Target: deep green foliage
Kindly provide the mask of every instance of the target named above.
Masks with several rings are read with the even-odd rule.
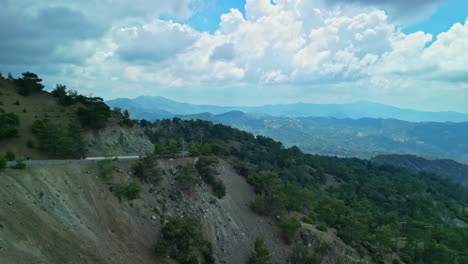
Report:
[[[128,109],[124,110],[122,114],[123,120],[122,119],[121,124],[126,126],[131,127],[136,124],[135,123],[134,121],[130,119],[130,114],[128,110],[126,110]]]
[[[109,107],[104,103],[102,98],[95,97],[93,98],[89,98],[85,103],[86,107],[79,107],[77,113],[80,121],[83,126],[92,129],[98,129],[103,128],[106,124],[111,115],[111,111]]]
[[[18,89],[18,91],[21,95],[25,96],[42,91],[44,89],[44,85],[41,84],[42,80],[37,75],[37,74],[29,72],[24,72],[26,73],[22,73],[22,78],[15,79],[14,82]]]
[[[202,258],[204,263],[214,263],[211,243],[204,238],[202,223],[196,219],[192,218],[172,218],[164,226],[161,231],[162,237],[156,248],[156,253],[161,256],[168,256],[176,260],[182,264],[198,264]]]
[[[126,184],[118,184],[114,186],[113,185],[112,191],[117,197],[121,202],[125,197],[126,200],[131,201],[139,198],[139,192],[140,194],[142,188],[140,183],[137,181],[131,181],[130,183]]]
[[[72,90],[67,90],[66,86],[61,84],[57,84],[56,87],[51,93],[53,96],[58,98],[60,104],[65,106],[69,106],[75,104],[78,100],[78,96],[79,96],[77,92]]]
[[[13,161],[17,158],[16,157],[15,153],[11,152],[12,151],[7,151],[5,154],[5,159],[8,161]]]
[[[171,120],[166,119],[145,125],[145,131],[153,142],[158,142],[184,139],[188,147],[215,143],[228,147],[231,142],[238,142],[241,148],[230,148],[234,167],[255,187],[257,197],[251,206],[259,213],[270,215],[282,215],[289,211],[298,211],[311,216],[318,221],[337,229],[339,235],[345,242],[355,246],[366,246],[372,255],[377,256],[382,252],[396,251],[394,243],[389,243],[396,236],[405,236],[408,241],[407,246],[400,248],[400,255],[411,256],[413,263],[422,262],[430,256],[433,262],[444,263],[464,263],[468,238],[466,228],[456,227],[452,222],[457,218],[468,223],[468,212],[464,208],[468,202],[468,191],[438,176],[427,173],[414,173],[408,170],[389,166],[378,165],[369,161],[303,154],[298,148],[286,148],[282,144],[267,137],[257,136],[232,128],[198,120],[194,121]],[[412,245],[427,240],[427,245],[434,244],[435,251],[440,250],[440,254],[433,254],[427,250],[419,249],[415,255]],[[325,181],[327,174],[333,175],[340,184],[325,191],[320,188]],[[454,252],[455,259],[445,257],[444,248],[448,248]],[[239,162],[252,165],[249,169],[239,166]],[[424,226],[434,226],[430,231]]]
[[[290,264],[320,264],[322,259],[318,256],[311,254],[310,249],[309,247],[302,245],[296,245],[298,246],[294,246],[289,256],[288,255],[287,263]]]
[[[291,243],[297,231],[301,226],[301,222],[297,217],[293,216],[288,219],[284,220],[279,223],[279,227],[282,229],[285,240],[289,243]]]
[[[160,157],[171,157],[173,158],[182,151],[182,148],[179,140],[170,140],[166,141],[156,142],[155,145],[154,154]]]
[[[82,129],[77,122],[71,122],[68,127],[64,128],[62,124],[55,123],[45,117],[44,119],[36,120],[32,126],[32,132],[39,140],[38,149],[51,155],[58,158],[78,158],[83,157],[86,151],[86,145],[82,135],[83,133]]]
[[[318,225],[317,228],[319,230],[325,232],[327,231],[327,226],[324,224],[322,223]]]
[[[114,171],[118,168],[112,164],[112,160],[110,159],[105,159],[97,162],[98,171],[98,175],[101,180],[106,183],[108,183],[112,180]]]
[[[137,162],[132,168],[134,175],[139,179],[144,182],[148,183],[157,184],[161,181],[162,177],[162,171],[158,164],[158,163],[155,156],[151,154],[149,154]]]
[[[0,171],[6,168],[7,161],[4,156],[0,155]]]
[[[219,164],[219,160],[215,157],[211,157],[201,156],[198,160],[195,166],[196,169],[204,181],[212,187],[214,195],[219,199],[223,198],[226,194],[226,188],[224,184],[216,175],[220,174],[213,168]]]
[[[182,167],[181,171],[176,175],[175,180],[180,189],[187,192],[191,192],[195,187],[195,186],[201,182],[201,180],[194,166],[190,164],[187,165],[183,167]]]
[[[265,241],[261,238],[257,238],[254,245],[254,250],[249,257],[248,262],[248,264],[271,264],[271,258],[272,260],[271,254],[265,243]]]
[[[5,109],[0,108],[0,140],[13,137],[16,137],[18,134],[19,117],[16,114],[12,113],[7,113],[3,110]]]
[[[19,170],[22,170],[26,168],[27,166],[24,162],[23,160],[16,160],[16,164],[13,166],[11,168]]]

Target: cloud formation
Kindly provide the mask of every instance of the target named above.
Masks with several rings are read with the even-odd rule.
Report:
[[[279,0],[273,3],[269,0],[247,0],[244,14],[235,8],[222,15],[219,29],[214,33],[199,32],[189,26],[169,20],[155,19],[156,14],[170,13],[174,16],[190,16],[189,0],[151,2],[139,0],[141,5],[130,5],[125,1],[114,1],[115,7],[103,4],[93,9],[89,1],[61,4],[62,1],[51,1],[46,6],[31,2],[31,7],[20,12],[17,6],[0,17],[0,26],[12,37],[0,45],[0,67],[5,68],[20,63],[38,65],[47,61],[46,66],[56,63],[54,72],[45,72],[53,82],[64,82],[74,87],[109,98],[121,96],[150,95],[163,95],[178,99],[203,103],[240,104],[280,103],[300,101],[321,102],[339,102],[363,99],[426,109],[438,107],[468,112],[464,104],[450,104],[451,98],[468,96],[467,63],[468,23],[453,25],[450,30],[437,36],[419,32],[407,35],[401,32],[399,26],[386,10],[390,8],[407,9],[431,6],[439,1],[388,1],[356,0],[352,2],[339,0]],[[5,17],[18,21],[20,16],[27,17],[22,23],[10,26]],[[97,15],[106,8],[110,9],[108,14]],[[107,87],[113,87],[111,96]]]

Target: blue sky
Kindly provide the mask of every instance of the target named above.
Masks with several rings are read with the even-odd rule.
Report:
[[[318,103],[346,103],[363,100],[422,110],[468,112],[468,68],[466,64],[468,60],[468,0],[276,0],[183,0],[112,0],[112,6],[106,1],[83,0],[79,1],[45,0],[1,0],[0,5],[0,30],[5,37],[0,43],[0,73],[11,72],[17,76],[26,71],[33,71],[43,78],[48,89],[52,89],[58,82],[86,94],[97,95],[107,99],[145,95],[165,96],[177,100],[203,104],[230,105],[254,105],[301,102]]]
[[[443,0],[441,4],[435,9],[433,13],[420,21],[417,21],[408,25],[403,28],[403,32],[408,33],[413,33],[420,30],[435,35],[448,30],[454,23],[463,23],[466,19],[468,12],[468,0]],[[194,15],[188,19],[181,19],[180,22],[185,23],[200,31],[214,32],[219,28],[220,18],[221,15],[228,12],[232,8],[237,9],[244,13],[245,0],[224,0],[222,1],[208,0],[193,3],[194,9]],[[172,18],[164,14],[161,18],[165,19]]]
[[[213,33],[218,29],[221,15],[229,12],[230,9],[233,8],[237,9],[244,13],[245,0],[228,0],[222,1],[208,0],[203,3],[194,3],[193,5],[195,9],[194,14],[192,17],[185,21],[183,21],[187,23],[194,28],[200,31],[207,31]]]
[[[417,22],[406,27],[402,30],[406,33],[413,33],[420,30],[435,35],[448,30],[453,24],[458,23],[462,23],[466,20],[468,13],[468,0],[444,0],[440,6],[435,10],[433,14],[426,18],[421,21]]]

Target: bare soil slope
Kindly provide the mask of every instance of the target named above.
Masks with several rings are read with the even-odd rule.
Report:
[[[110,190],[112,184],[129,182],[132,178],[130,171],[133,162],[113,162],[118,168],[114,173],[112,182],[105,185],[98,176],[98,167],[94,164],[80,164],[31,167],[21,171],[8,169],[0,173],[0,263],[17,264],[50,264],[83,263],[121,264],[136,263],[174,263],[172,260],[155,256],[154,249],[158,239],[160,229],[166,221],[172,217],[195,217],[203,222],[207,238],[213,243],[216,262],[229,264],[246,263],[256,238],[263,237],[271,250],[275,261],[284,261],[290,249],[282,240],[274,220],[256,215],[248,206],[256,194],[243,177],[239,176],[228,163],[222,160],[218,169],[221,178],[227,187],[227,195],[222,199],[215,199],[207,185],[201,184],[191,193],[182,193],[175,183],[174,179],[180,166],[196,162],[193,158],[160,160],[164,175],[162,182],[156,186],[145,183],[139,199],[129,202],[120,202]],[[303,226],[308,232],[305,237],[302,230],[300,236],[303,244],[315,247],[323,242],[336,249],[329,252],[329,256],[324,258],[325,263],[345,263],[356,256],[356,252],[339,241],[334,234],[327,235],[328,239],[321,238],[323,234],[312,227]]]
[[[254,214],[247,205],[254,194],[250,186],[225,163],[220,166],[221,177],[227,185],[227,197],[221,200],[215,199],[205,185],[198,186],[196,192],[190,195],[180,193],[174,185],[174,177],[171,171],[175,173],[177,166],[193,161],[193,159],[164,160],[161,163],[166,175],[159,186],[144,186],[140,199],[130,202],[119,202],[109,190],[110,186],[102,183],[97,176],[98,171],[96,165],[68,165],[33,167],[23,171],[7,170],[0,173],[0,253],[0,263],[24,264],[35,263],[163,263],[169,260],[157,259],[153,252],[162,223],[170,217],[179,216],[193,216],[202,219],[209,239],[213,241],[215,256],[220,263],[243,263],[252,249],[255,238],[260,235],[272,242],[271,246],[278,258],[284,258],[284,247],[276,234],[272,223]],[[130,179],[129,174],[131,163],[116,163],[119,168],[114,177],[114,182],[124,182]]]

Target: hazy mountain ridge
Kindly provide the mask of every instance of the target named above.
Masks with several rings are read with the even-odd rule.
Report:
[[[225,106],[199,105],[179,102],[158,96],[142,96],[132,99],[122,98],[106,101],[109,106],[114,107],[126,108],[132,113],[134,118],[145,118],[153,120],[163,117],[172,117],[176,115],[182,115],[195,114],[207,112],[214,114],[220,114],[232,111],[240,111],[251,114],[264,114],[276,116],[293,117],[308,117],[312,116],[321,117],[350,118],[354,119],[365,118],[391,118],[414,122],[463,122],[468,121],[468,114],[447,111],[445,112],[427,112],[400,108],[382,104],[365,101],[360,101],[347,104],[316,104],[304,103],[267,105],[254,107],[244,106]]]
[[[317,154],[347,156],[354,156],[362,158],[370,158],[379,154],[392,153],[409,154],[433,157],[443,157],[468,162],[468,135],[464,132],[468,130],[468,123],[462,123],[410,122],[393,119],[373,119],[369,118],[357,119],[342,119],[322,117],[304,117],[294,118],[244,114],[240,112],[230,112],[225,114],[215,115],[205,113],[196,115],[179,116],[183,119],[201,119],[232,126],[258,134],[266,135],[283,142],[287,145],[297,145],[307,152]]]

